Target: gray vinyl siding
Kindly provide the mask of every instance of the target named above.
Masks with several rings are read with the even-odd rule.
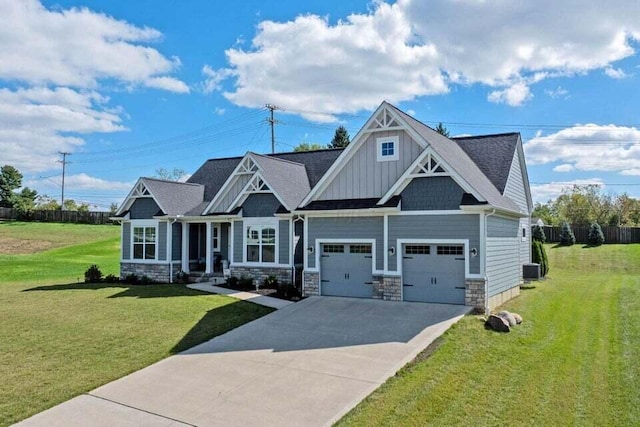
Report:
[[[157,253],[156,255],[158,260],[163,261],[167,261],[167,222],[159,222],[158,226],[157,247]]]
[[[290,239],[289,220],[280,220],[279,223],[279,264],[289,264],[289,257]]]
[[[121,244],[122,248],[122,259],[127,260],[131,258],[131,252],[130,254],[131,246],[131,224],[128,222],[123,222],[122,227],[122,240]]]
[[[507,218],[496,216],[489,216],[487,219],[487,237],[508,238],[515,238],[520,236],[519,223],[518,219]]]
[[[401,205],[402,209],[407,211],[416,210],[458,210],[461,202],[464,191],[451,177],[426,177],[413,179],[407,187],[402,191],[401,196],[402,201]]]
[[[398,239],[469,239],[469,249],[474,248],[478,249],[478,256],[469,258],[469,274],[480,274],[480,259],[483,255],[480,246],[480,221],[478,214],[461,214],[458,215],[390,215],[388,221],[389,247],[395,247]],[[398,256],[401,256],[401,248],[396,248],[395,256],[389,256],[388,266],[390,271],[397,271]]]
[[[405,131],[381,131],[370,134],[355,154],[340,171],[329,185],[318,198],[318,200],[327,200],[365,198],[382,197],[419,155],[422,149]],[[376,137],[399,136],[399,161],[377,162],[377,146]]]
[[[233,238],[233,261],[237,263],[243,262],[243,221],[234,221]]]
[[[223,222],[220,226],[220,250],[219,252],[222,258],[228,260],[229,252],[229,233],[230,229],[229,224]]]
[[[520,148],[519,145],[514,152],[514,157],[512,161],[511,167],[505,187],[504,194],[512,200],[519,206],[521,211],[525,213],[529,212],[521,165],[519,156]]]
[[[531,230],[529,218],[520,218],[520,234],[524,228],[526,231],[526,237],[523,241],[521,233],[520,236],[521,238],[519,243],[520,253],[520,265],[525,264],[531,261],[530,253],[531,249]],[[522,268],[520,268],[520,274],[523,274]]]
[[[518,237],[514,238],[487,238],[486,247],[487,245],[486,275],[488,279],[488,291],[489,297],[493,296],[519,285],[521,274],[521,266],[519,262],[518,245],[519,247]]]
[[[304,257],[304,235],[303,231],[304,227],[304,221],[295,221],[294,224],[294,241],[295,245],[294,252],[294,265],[302,265]]]
[[[151,198],[139,198],[134,201],[129,210],[130,215],[130,219],[152,219],[155,215],[159,213],[160,209],[156,202]]]
[[[240,175],[229,189],[226,195],[213,206],[213,212],[223,212],[227,211],[229,207],[248,182],[253,175],[249,174]]]
[[[330,217],[322,218],[308,218],[308,244],[315,247],[316,239],[375,239],[376,243],[376,270],[382,270],[384,265],[383,224],[383,217],[342,217],[336,218]],[[315,261],[315,252],[313,253],[308,253],[308,268],[316,268]]]
[[[260,193],[258,194],[253,194],[249,195],[242,205],[242,217],[269,217],[273,215],[281,205],[280,201],[272,194]]]
[[[182,224],[177,222],[172,225],[172,257],[174,261],[181,260],[182,248]]]

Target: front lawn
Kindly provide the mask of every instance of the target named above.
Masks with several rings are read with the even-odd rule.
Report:
[[[92,225],[82,233],[95,231],[93,239],[84,239],[85,243],[29,254],[0,255],[0,426],[8,425],[111,381],[271,312],[269,308],[219,295],[206,294],[178,285],[129,286],[122,284],[82,284],[83,273],[90,264],[97,263],[105,274],[118,272],[118,236],[117,227],[107,230],[106,236],[90,227],[102,227]],[[60,225],[74,234],[73,224],[36,224],[29,234],[28,225],[22,229],[27,241],[45,228],[57,229]],[[79,232],[70,241],[82,241]],[[4,236],[0,231],[0,246]]]
[[[525,322],[507,335],[485,330],[481,316],[467,316],[443,336],[440,345],[430,357],[417,360],[402,370],[340,421],[340,425],[604,425],[628,426],[640,425],[640,245],[609,245],[588,249],[581,246],[554,248],[547,245],[551,266],[548,280],[535,284],[535,288],[522,291],[521,296],[505,305],[505,309],[520,313]]]

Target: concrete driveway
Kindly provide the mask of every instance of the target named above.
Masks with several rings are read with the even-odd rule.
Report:
[[[164,360],[48,410],[20,423],[25,426],[181,426],[186,425],[209,426],[285,425],[300,426],[325,426],[337,420],[394,374],[467,312],[470,308],[461,306],[324,297],[313,297],[284,308],[180,354]]]

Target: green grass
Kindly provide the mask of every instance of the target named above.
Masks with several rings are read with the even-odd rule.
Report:
[[[589,249],[579,246],[556,248],[547,245],[551,266],[548,280],[540,282],[503,307],[508,310],[520,313],[525,321],[507,335],[485,330],[481,316],[467,316],[443,336],[439,346],[430,357],[415,362],[404,368],[340,421],[339,425],[551,425],[602,425],[631,426],[640,425],[640,245],[608,245]]]
[[[117,284],[91,284],[77,283],[90,263],[97,263],[104,273],[117,273],[119,244],[117,226],[103,234],[91,226],[80,233],[67,224],[33,224],[34,234],[60,227],[73,236],[70,241],[83,243],[27,255],[0,255],[0,426],[8,425],[90,390],[271,312],[268,308],[222,296],[202,293],[177,285],[128,286]],[[19,231],[31,239],[28,229],[32,224],[28,224]],[[97,236],[105,240],[89,242]],[[5,235],[0,233],[0,245]]]

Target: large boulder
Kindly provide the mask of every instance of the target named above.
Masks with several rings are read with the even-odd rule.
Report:
[[[486,321],[485,325],[496,331],[503,332],[510,332],[510,327],[508,321],[501,317],[496,315],[490,315]]]
[[[515,316],[511,313],[507,311],[501,311],[497,313],[497,315],[507,321],[510,327],[516,326],[517,322]]]

